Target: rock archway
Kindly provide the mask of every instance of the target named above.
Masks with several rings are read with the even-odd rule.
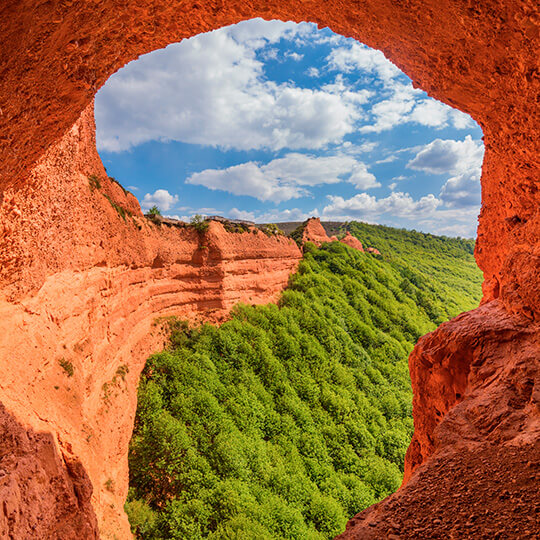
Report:
[[[455,454],[458,443],[526,445],[538,432],[538,383],[540,292],[539,144],[538,140],[540,76],[538,54],[540,15],[535,1],[411,0],[320,1],[308,0],[220,0],[184,2],[179,0],[3,1],[0,13],[4,28],[0,50],[0,354],[0,401],[11,416],[2,440],[16,437],[29,471],[40,471],[24,484],[9,466],[0,482],[4,511],[0,518],[0,532],[19,538],[54,537],[66,529],[59,516],[73,515],[97,536],[94,511],[102,538],[130,536],[122,505],[127,489],[127,450],[133,419],[138,375],[147,353],[161,340],[151,323],[156,316],[172,313],[218,318],[238,299],[263,302],[276,296],[300,255],[288,242],[261,241],[249,247],[221,241],[226,233],[218,227],[211,231],[211,248],[205,257],[197,251],[198,239],[178,230],[156,228],[143,221],[136,201],[108,179],[95,149],[92,103],[96,91],[114,71],[139,55],[190,36],[253,17],[314,22],[380,50],[432,96],[473,116],[483,129],[486,147],[482,178],[482,203],[476,257],[485,277],[483,307],[454,320],[420,342],[410,359],[415,396],[415,436],[408,455],[407,476],[422,462],[427,475],[437,456]],[[50,433],[55,446],[50,459],[43,457],[35,433]],[[256,277],[263,271],[272,273],[263,291]],[[52,483],[49,496],[37,488],[44,482]],[[95,174],[100,180],[98,191],[87,179]],[[58,366],[61,362],[74,368],[72,377]],[[1,443],[2,456],[13,452],[12,446]],[[242,276],[241,288],[229,276],[233,274]],[[130,371],[124,378],[118,370],[126,364]],[[374,510],[384,517],[388,504]],[[39,513],[56,505],[63,511]],[[382,534],[377,525],[369,528],[371,534]]]

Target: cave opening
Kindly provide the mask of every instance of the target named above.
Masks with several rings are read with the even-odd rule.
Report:
[[[374,302],[400,302],[408,315],[398,318],[395,306],[368,313],[360,303],[340,308],[360,311],[380,335],[348,341],[341,354],[356,354],[360,360],[353,366],[336,362],[329,380],[306,373],[299,377],[291,364],[274,351],[273,362],[285,362],[285,390],[266,391],[273,381],[248,360],[239,369],[226,354],[225,369],[214,360],[199,365],[199,354],[210,355],[224,340],[232,340],[233,356],[247,354],[265,364],[256,350],[239,351],[247,338],[237,324],[262,332],[259,318],[276,318],[271,308],[235,308],[231,321],[217,330],[192,327],[178,320],[170,322],[171,341],[165,351],[151,358],[143,373],[130,459],[130,493],[126,509],[135,535],[146,535],[249,534],[327,538],[342,532],[347,518],[395,491],[402,481],[405,452],[412,435],[410,395],[406,358],[419,337],[449,318],[479,305],[481,277],[471,253],[480,198],[480,173],[483,155],[482,130],[469,116],[428,97],[378,51],[314,25],[252,20],[194,37],[143,56],[114,74],[96,96],[97,146],[109,176],[133,192],[148,216],[163,215],[169,224],[201,225],[206,216],[224,218],[229,225],[275,224],[289,233],[311,216],[320,217],[328,237],[336,235],[366,242],[387,260],[362,269],[341,267],[342,247],[327,247],[324,256],[308,252],[312,272],[344,275],[363,284],[356,294],[370,298],[375,274],[391,292],[391,300],[384,294]],[[339,420],[342,392],[350,399],[345,384],[315,400],[302,385],[313,384],[320,392],[334,377],[359,378],[373,360],[382,364],[362,384],[375,385],[393,375],[400,383],[374,391],[379,405],[368,410],[382,425],[368,427],[368,419],[357,417],[358,426]],[[307,408],[319,406],[336,432],[331,435],[352,449],[350,455],[335,449],[327,439],[288,433],[287,416],[304,429],[305,416],[322,431],[325,423],[314,422]],[[287,432],[302,459],[298,462],[276,440],[276,431],[263,424],[271,419]],[[263,344],[271,349],[312,337],[313,327],[301,337],[272,334]],[[279,401],[287,391],[296,403],[256,412],[261,401]],[[310,458],[329,463],[333,473],[322,484]],[[418,271],[411,271],[411,260],[397,254],[404,247],[414,252],[417,244],[426,244],[415,254]],[[289,306],[286,292],[278,304],[291,318],[300,314]],[[234,415],[226,401],[248,404],[241,415]],[[298,483],[311,500],[284,484],[286,476]],[[219,374],[210,385],[200,371],[206,367]],[[394,340],[385,352],[373,344],[378,339]],[[243,421],[258,414],[256,431],[250,431]],[[429,244],[437,235],[449,236],[444,247]],[[224,399],[221,381],[226,380],[234,390]],[[333,320],[340,332],[360,331]],[[388,259],[402,267],[389,277]],[[393,374],[388,362],[400,363],[399,375]],[[245,383],[253,385],[257,391],[243,395]],[[214,502],[221,497],[230,498],[223,508]],[[382,234],[369,223],[388,225]],[[425,276],[438,280],[441,288],[434,287]],[[286,468],[291,461],[304,472]],[[423,232],[396,232],[409,227]],[[330,292],[313,288],[310,295]],[[336,258],[325,266],[320,258]],[[356,400],[375,398],[359,393]],[[303,349],[300,356],[305,361],[310,354]],[[418,311],[407,311],[412,300]],[[461,280],[447,275],[462,272]],[[426,259],[439,256],[436,265]],[[256,447],[262,440],[269,448]]]
[[[535,5],[525,1],[505,3],[436,2],[416,0],[404,2],[260,2],[186,2],[157,0],[144,4],[131,0],[103,4],[68,2],[25,3],[5,1],[0,9],[6,28],[0,47],[4,83],[0,89],[0,184],[2,189],[0,251],[1,305],[0,360],[4,377],[0,401],[24,429],[3,425],[8,436],[24,443],[25,471],[43,471],[20,480],[11,477],[3,489],[6,511],[0,518],[0,530],[14,537],[78,537],[72,523],[87,522],[92,538],[126,538],[131,535],[123,508],[127,490],[127,448],[132,430],[139,373],[156,343],[152,321],[176,306],[179,250],[170,234],[153,234],[148,227],[119,227],[127,213],[116,207],[124,195],[118,186],[105,186],[110,200],[96,195],[95,182],[88,179],[101,165],[96,161],[92,102],[97,91],[114,72],[139,55],[189,37],[256,16],[319,23],[378,49],[410,75],[415,86],[473,116],[484,129],[486,153],[482,173],[482,205],[475,256],[484,274],[483,305],[426,336],[411,355],[416,424],[409,466],[423,465],[423,474],[384,502],[363,514],[349,533],[368,539],[386,538],[400,530],[431,530],[444,537],[454,534],[536,534],[531,509],[537,492],[529,466],[537,466],[538,449],[526,443],[537,440],[537,396],[532,385],[538,366],[538,196],[537,182],[538,156],[538,13]],[[58,453],[58,473],[39,465],[44,455],[31,432],[51,434]],[[524,504],[508,505],[506,499],[490,508],[489,518],[478,498],[497,502],[501,484]],[[120,397],[103,399],[103,388],[116,376],[123,384]],[[439,382],[447,377],[452,366],[460,387],[448,388]],[[63,372],[59,360],[72,362],[73,377]],[[47,484],[50,498],[35,497]],[[454,471],[442,485],[438,478],[447,471]],[[443,437],[434,441],[434,430],[441,427]],[[462,441],[467,440],[472,451],[463,453]],[[433,410],[445,413],[440,425]],[[133,199],[132,214],[141,210]],[[490,377],[489,393],[482,383]]]
[[[114,74],[96,95],[97,148],[108,171],[138,198],[145,212],[154,206],[167,216],[187,222],[193,214],[214,215],[260,223],[300,222],[314,215],[325,221],[359,220],[450,236],[475,238],[480,199],[480,176],[484,149],[481,129],[471,117],[429,97],[380,52],[315,25],[253,19],[173,44],[135,60]]]

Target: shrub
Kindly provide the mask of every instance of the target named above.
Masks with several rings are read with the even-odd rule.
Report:
[[[74,374],[74,367],[72,363],[64,358],[59,359],[59,364],[68,376],[68,377],[72,377]]]
[[[282,235],[286,234],[275,224],[271,223],[270,224],[266,224],[260,227],[260,230],[269,236],[276,235]]]
[[[127,509],[134,532],[141,538],[209,538],[322,540],[331,538],[343,531],[347,518],[394,491],[401,483],[405,450],[412,436],[411,393],[407,357],[418,336],[436,328],[432,312],[446,317],[474,306],[480,293],[480,278],[474,288],[456,269],[475,264],[466,244],[427,238],[422,249],[417,248],[418,234],[392,230],[395,245],[383,244],[384,235],[375,226],[366,230],[388,254],[388,259],[379,260],[341,244],[307,245],[303,259],[277,306],[235,306],[230,320],[217,327],[209,324],[194,326],[175,318],[160,319],[171,336],[168,349],[149,358],[140,380],[136,421],[129,455],[131,487]],[[461,282],[461,289],[475,294],[470,298],[440,286],[443,282]],[[434,281],[426,269],[434,268],[435,254],[445,266]],[[421,305],[416,304],[420,290],[424,296]]]
[[[100,189],[101,187],[101,183],[97,175],[93,174],[89,176],[88,175],[88,180],[90,189],[92,192],[96,189]]]
[[[199,233],[203,233],[207,231],[209,227],[209,221],[199,214],[195,214],[191,219],[190,222],[191,226],[195,228]]]
[[[132,215],[130,211],[124,208],[120,205],[119,205],[114,201],[106,194],[103,195],[107,198],[107,199],[111,205],[116,211],[121,218],[125,221],[126,221],[126,216],[130,216]]]
[[[155,205],[148,210],[147,214],[151,216],[160,216],[162,215],[160,209]]]

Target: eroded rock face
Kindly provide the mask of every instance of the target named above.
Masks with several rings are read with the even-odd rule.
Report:
[[[25,430],[15,420],[5,425],[3,438],[16,441],[4,450],[7,460],[28,464],[16,471],[6,470],[9,483],[3,493],[9,511],[0,529],[21,538],[54,538],[98,537],[98,527],[104,538],[127,538],[131,535],[123,510],[128,484],[127,453],[135,412],[139,374],[149,353],[163,347],[164,337],[155,318],[174,314],[192,320],[222,321],[236,302],[259,304],[276,300],[302,255],[295,242],[282,236],[269,236],[255,229],[242,233],[228,233],[220,223],[212,222],[206,234],[189,227],[160,226],[143,217],[136,199],[108,178],[95,150],[93,110],[91,105],[58,145],[45,154],[32,171],[23,190],[5,189],[0,220],[4,233],[0,242],[2,298],[0,302],[0,397],[4,407],[22,424],[30,426],[27,437],[16,434]],[[72,476],[84,478],[83,495],[78,495]],[[44,481],[48,496],[38,501]],[[38,470],[39,478],[28,481],[27,476]],[[45,440],[50,459],[43,453]],[[15,434],[10,431],[11,426],[18,426]],[[71,514],[68,528],[66,512]]]
[[[348,230],[346,234],[341,240],[341,242],[351,247],[360,251],[364,252],[364,249],[360,240],[359,240],[355,237],[351,235],[349,231]]]
[[[0,299],[0,399],[11,419],[3,438],[22,442],[1,447],[7,457],[24,456],[25,470],[39,470],[52,495],[40,501],[42,489],[8,467],[9,482],[2,528],[20,538],[50,537],[75,538],[94,535],[96,519],[102,538],[130,536],[122,507],[127,487],[127,449],[135,409],[137,377],[148,352],[163,342],[152,322],[156,316],[170,314],[220,318],[236,299],[258,302],[275,298],[300,256],[295,246],[285,240],[227,234],[215,224],[205,240],[192,231],[153,226],[141,217],[136,201],[107,179],[94,147],[91,107],[95,92],[115,70],[139,55],[187,37],[256,16],[315,22],[381,50],[429,94],[472,115],[484,129],[485,154],[482,178],[482,201],[476,257],[485,275],[484,307],[461,317],[422,340],[411,357],[416,434],[406,462],[410,481],[400,492],[365,515],[377,516],[368,536],[360,518],[348,530],[349,537],[381,538],[382,527],[401,507],[428,512],[421,499],[427,488],[422,475],[436,484],[446,462],[459,473],[460,459],[456,458],[460,443],[499,445],[503,454],[527,455],[530,438],[537,435],[538,399],[538,322],[540,315],[539,115],[538,10],[535,0],[456,2],[425,0],[345,2],[266,1],[210,1],[188,4],[175,0],[113,0],[45,2],[6,0],[0,6],[3,34],[0,49]],[[479,483],[487,486],[489,470],[496,468],[496,452],[486,451]],[[91,191],[87,177],[96,173],[102,180],[102,187]],[[50,433],[50,460],[41,451],[47,438],[33,434]],[[125,220],[105,196],[133,213]],[[59,365],[60,359],[73,364],[72,377]],[[452,511],[459,523],[465,499]],[[68,507],[77,532],[63,518]],[[64,502],[53,511],[53,500]]]
[[[303,229],[302,238],[302,243],[311,242],[317,246],[321,246],[324,243],[332,241],[328,236],[319,218],[310,218],[305,224]]]
[[[527,317],[510,314],[498,299],[445,323],[436,331],[420,339],[409,360],[414,393],[415,433],[407,454],[404,484],[397,493],[354,517],[340,539],[377,540],[383,538],[415,539],[420,538],[493,538],[532,539],[538,537],[537,507],[540,463],[540,325],[530,323]]]

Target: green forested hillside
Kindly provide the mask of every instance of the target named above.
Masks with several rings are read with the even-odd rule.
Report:
[[[443,306],[443,314],[441,319],[436,319],[437,324],[466,310],[477,307],[481,297],[482,275],[473,257],[474,247],[474,240],[436,236],[419,232],[357,222],[352,222],[346,225],[349,231],[363,241],[366,245],[378,248],[386,259],[395,267],[403,269],[408,267],[424,285],[423,290],[430,289],[438,296]],[[414,279],[406,277],[414,283]]]
[[[307,247],[305,257],[277,306],[236,306],[231,320],[218,328],[208,324],[193,329],[181,321],[171,321],[171,347],[149,359],[141,380],[136,424],[130,452],[130,495],[126,507],[134,532],[141,538],[184,539],[326,539],[340,533],[349,517],[395,490],[401,482],[404,454],[412,434],[411,391],[406,358],[418,338],[444,319],[476,306],[480,296],[480,272],[475,268],[469,241],[453,240],[353,223],[348,226],[367,244],[380,248],[382,257],[365,254],[338,243]]]

